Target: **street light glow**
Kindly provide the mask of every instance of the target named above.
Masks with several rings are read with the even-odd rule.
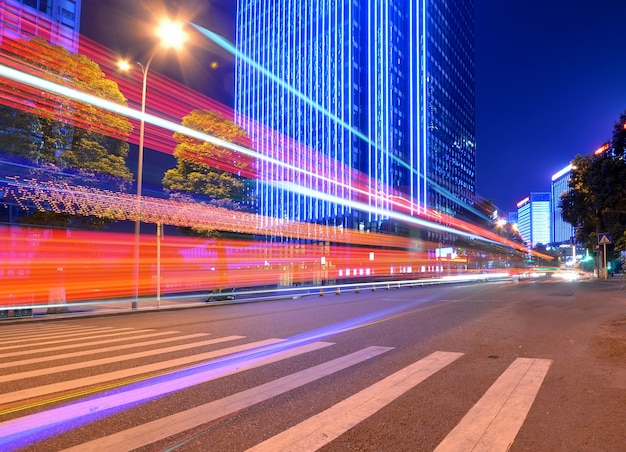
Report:
[[[187,33],[184,31],[182,23],[164,18],[160,23],[155,34],[161,39],[161,45],[168,48],[180,49],[187,39]]]
[[[118,69],[123,72],[127,72],[129,71],[131,66],[129,62],[126,60],[119,60],[117,63]]]
[[[146,107],[146,99],[148,75],[151,63],[158,51],[159,47],[155,47],[146,63],[137,62],[142,72],[142,83],[141,112],[139,128],[138,160],[137,179],[137,189],[136,193],[138,212],[142,197],[143,163]],[[161,40],[161,46],[178,50],[181,48],[187,37],[180,22],[168,20],[167,18],[162,20],[156,30],[156,34]],[[141,218],[139,215],[135,222],[135,237],[136,241],[135,248],[135,273],[134,278],[136,282],[135,300],[132,303],[133,310],[137,308],[139,297],[139,288],[138,284],[139,276],[139,262],[140,258],[139,241],[141,230]],[[131,65],[126,61],[118,61],[118,68],[123,71],[128,71]],[[159,289],[157,289],[157,302],[160,300]],[[158,232],[161,227],[157,224]]]

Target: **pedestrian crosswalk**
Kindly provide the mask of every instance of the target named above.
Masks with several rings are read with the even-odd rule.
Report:
[[[354,366],[392,354],[392,347],[370,345],[323,361],[228,395],[188,407],[183,405],[178,411],[96,436],[74,438],[67,433],[83,426],[93,425],[125,410],[213,381],[277,363],[283,363],[333,348],[334,343],[318,340],[273,338],[254,340],[238,335],[214,337],[207,333],[184,334],[174,330],[119,328],[81,326],[69,323],[37,324],[17,330],[0,331],[0,384],[0,450],[6,451],[46,444],[46,450],[93,451],[112,450],[119,451],[139,449],[225,418]],[[272,434],[248,450],[254,451],[314,451],[328,444],[447,367],[454,368],[464,355],[460,352],[435,351],[352,394],[348,394],[339,402],[276,434]],[[437,447],[437,451],[481,450],[506,451],[513,442],[531,407],[551,364],[551,360],[519,358],[514,360]],[[53,440],[61,434],[65,438],[57,443]]]

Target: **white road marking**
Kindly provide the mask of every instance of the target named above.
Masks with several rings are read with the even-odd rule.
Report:
[[[509,367],[496,381],[483,396],[462,419],[459,423],[438,446],[434,451],[441,452],[476,451],[503,452],[507,451],[513,442],[527,415],[551,364],[553,360],[522,358],[518,358]]]
[[[224,398],[154,421],[67,449],[66,452],[99,452],[103,450],[113,450],[117,452],[130,451],[187,430],[223,417],[321,378],[359,363],[390,350],[388,347],[369,347],[362,350],[278,379]],[[267,363],[257,362],[254,368]]]
[[[119,337],[104,339],[100,339],[103,337],[110,337],[107,335],[97,336],[98,340],[89,342],[81,342],[78,344],[72,344],[71,346],[65,345],[41,348],[37,347],[29,348],[31,349],[7,353],[2,353],[2,357],[5,358],[16,356],[23,356],[31,354],[40,354],[55,351],[87,347],[126,341],[153,337],[180,333],[177,331],[163,331],[159,332],[155,332],[147,334],[141,334],[137,336],[132,336],[132,338],[126,337]],[[136,330],[135,333],[140,333],[144,331],[155,331],[153,330]],[[124,333],[125,334],[130,334],[134,332]]]
[[[72,324],[55,324],[54,325],[34,324],[29,325],[21,324],[18,326],[12,325],[8,325],[0,330],[0,340],[7,338],[19,338],[24,337],[39,336],[43,334],[51,334],[61,332],[68,332],[76,330],[92,329],[97,327]],[[116,327],[105,327],[113,330]]]
[[[141,342],[136,342],[140,337],[134,336],[130,338],[123,339],[132,342],[115,346],[107,346],[102,348],[98,348],[60,354],[57,354],[4,363],[0,363],[0,369],[28,365],[38,363],[78,357],[88,355],[95,355],[99,353],[104,353],[132,348],[136,348],[191,339],[202,337],[206,337],[208,333],[197,333],[187,335],[170,337]],[[166,333],[156,333],[155,335],[162,335]]]
[[[230,336],[226,337],[195,342],[133,353],[80,362],[21,372],[0,376],[0,383],[36,377],[80,369],[99,366],[147,357],[205,346],[232,340],[241,339],[243,336]]]
[[[108,328],[94,328],[80,331],[74,330],[70,332],[60,332],[53,335],[43,335],[25,339],[24,338],[15,340],[9,339],[3,340],[3,344],[11,344],[1,347],[0,346],[0,351],[2,351],[19,348],[29,348],[34,341],[37,346],[57,343],[77,341],[81,340],[81,336],[86,336],[95,334],[110,333],[111,335],[116,334],[131,334],[136,331],[131,328],[126,328],[116,329],[106,327]],[[46,340],[46,342],[41,341]]]
[[[159,372],[164,370],[195,363],[230,354],[244,351],[277,343],[282,341],[282,339],[271,339],[227,348],[165,361],[111,372],[77,379],[29,388],[4,394],[0,394],[0,404],[8,403],[25,400],[64,391],[75,391],[81,388],[93,385],[98,385],[103,383],[120,379],[124,379],[147,373]],[[221,339],[216,339],[215,343]]]
[[[379,410],[438,371],[462,356],[462,353],[444,352],[436,352],[401,370],[311,418],[249,449],[255,452],[295,451],[299,452],[314,451],[322,447]]]

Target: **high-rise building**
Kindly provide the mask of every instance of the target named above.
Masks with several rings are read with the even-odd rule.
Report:
[[[550,230],[551,226],[551,193],[547,192],[535,192],[517,203],[518,211],[518,230],[523,239],[530,248],[535,248],[538,244],[549,245],[551,236]]]
[[[290,219],[370,230],[381,228],[387,218],[383,210],[400,197],[409,200],[411,213],[419,214],[431,208],[453,215],[465,215],[474,203],[475,185],[474,0],[456,0],[453,5],[445,0],[404,1],[322,0],[299,2],[284,0],[239,0],[237,16],[237,58],[235,101],[237,120],[250,134],[257,151],[309,171],[305,174],[265,161],[259,161],[258,194],[260,213],[279,221]],[[349,189],[364,181],[367,190],[357,198],[370,208],[365,209],[338,200],[354,201],[357,195]],[[289,189],[266,181],[292,181]],[[311,190],[298,192],[300,186]]]
[[[4,35],[16,38],[40,37],[53,44],[62,46],[73,52],[77,52],[79,36],[81,11],[81,0],[0,0],[0,41]]]
[[[568,183],[571,176],[572,166],[570,163],[552,176],[551,190],[552,202],[551,212],[552,224],[552,230],[551,243],[558,244],[570,243],[573,239],[575,235],[575,231],[574,226],[562,219],[562,210],[560,206],[560,198],[562,194],[569,191],[569,187]]]

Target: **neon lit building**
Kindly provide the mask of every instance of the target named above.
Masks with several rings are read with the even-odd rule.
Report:
[[[354,200],[354,193],[345,188],[357,184],[355,169],[366,176],[367,196],[358,200],[373,208],[390,208],[392,198],[411,199],[411,213],[419,213],[430,207],[457,216],[474,203],[475,185],[474,1],[456,0],[453,7],[444,0],[401,1],[321,0],[298,2],[283,0],[239,0],[237,18],[237,50],[235,105],[237,121],[250,133],[257,151],[284,161],[289,146],[301,149],[290,163],[297,167],[315,168],[315,176],[323,176],[337,183],[327,185],[312,175],[292,175],[270,163],[260,162],[258,192],[260,213],[280,220],[291,219],[368,230],[380,228],[385,219],[384,213],[342,205],[336,198]],[[307,187],[312,191],[299,193],[265,181],[279,181],[291,179],[296,187]]]
[[[46,40],[52,44],[60,45],[73,52],[77,52],[79,36],[81,11],[81,0],[0,0],[0,41],[4,35],[16,38],[36,36]]]
[[[571,224],[563,220],[562,215],[562,209],[559,207],[560,197],[563,193],[569,191],[569,187],[568,182],[570,178],[573,165],[569,164],[552,176],[551,190],[552,202],[551,216],[552,220],[552,233],[551,242],[557,244],[570,243],[571,239],[575,236],[575,229]]]
[[[561,195],[569,191],[569,186],[568,184],[573,168],[571,163],[552,176],[551,188],[552,200],[552,243],[557,244],[571,243],[576,233],[574,226],[564,221],[562,217],[562,210],[559,205]],[[606,142],[591,154],[596,157],[599,156],[610,149],[610,143]]]
[[[517,203],[518,211],[518,229],[523,239],[530,248],[535,248],[537,244],[541,244],[546,245],[550,243],[551,235],[550,231],[551,227],[551,193],[547,192],[535,192]]]

